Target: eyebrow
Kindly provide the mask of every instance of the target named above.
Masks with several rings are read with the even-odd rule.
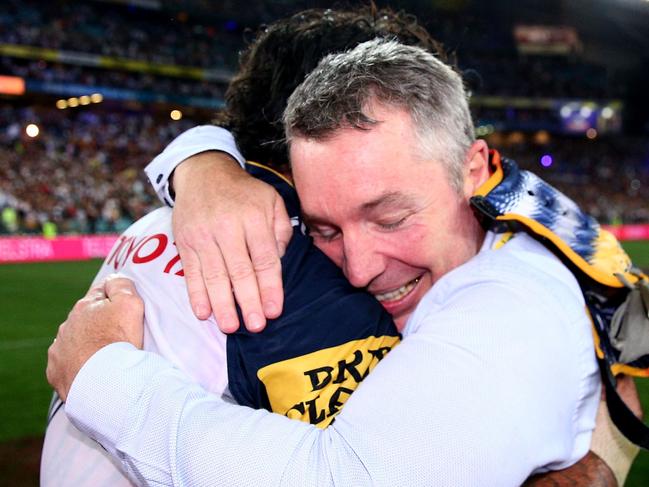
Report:
[[[405,209],[412,208],[416,206],[414,199],[410,196],[397,191],[389,191],[384,193],[383,193],[374,199],[361,205],[360,210],[365,213],[370,213],[378,210],[397,209]]]
[[[400,210],[403,209],[412,209],[416,207],[416,203],[412,197],[396,191],[386,191],[378,196],[374,199],[361,205],[358,212],[366,214],[394,209]],[[308,214],[302,209],[302,217],[303,221],[307,227],[311,227],[315,225],[330,226],[332,223],[315,215]]]

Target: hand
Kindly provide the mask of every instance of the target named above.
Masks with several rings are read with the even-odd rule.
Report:
[[[292,228],[282,199],[272,187],[250,176],[225,154],[211,151],[199,154],[188,159],[177,167],[173,177],[176,199],[173,215],[173,228],[177,248],[182,262],[192,309],[199,319],[207,319],[212,311],[219,327],[225,334],[235,331],[240,327],[232,294],[240,306],[248,331],[261,331],[266,323],[266,318],[275,318],[282,313],[283,295],[280,258],[284,253],[292,234]]]
[[[65,402],[72,383],[80,369],[93,354],[108,344],[125,341],[142,349],[144,305],[138,294],[132,281],[114,274],[97,286],[91,288],[85,296],[75,304],[66,321],[60,325],[56,338],[48,350],[48,362],[46,372],[47,380]]]

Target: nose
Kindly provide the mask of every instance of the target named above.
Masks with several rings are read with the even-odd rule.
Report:
[[[343,251],[342,268],[345,275],[351,284],[355,287],[363,288],[368,286],[372,281],[376,277],[382,273],[384,269],[384,260],[373,239],[362,231],[344,234],[343,239]]]

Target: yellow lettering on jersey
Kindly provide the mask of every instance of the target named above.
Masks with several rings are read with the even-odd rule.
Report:
[[[302,420],[323,428],[331,423],[349,396],[376,365],[399,341],[399,337],[393,336],[372,337],[364,339],[354,340],[338,346],[320,350],[304,355],[269,365],[259,370],[257,376],[265,385],[272,410],[293,419]]]

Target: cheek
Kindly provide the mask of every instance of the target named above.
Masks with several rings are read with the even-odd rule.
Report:
[[[314,239],[314,243],[317,248],[321,251],[332,261],[339,267],[342,267],[343,255],[343,250],[342,239],[337,239],[329,242],[320,240]]]
[[[423,268],[428,267],[431,253],[434,253],[434,241],[426,225],[421,224],[413,225],[403,232],[398,232],[389,236],[392,257],[397,259],[412,266]]]

